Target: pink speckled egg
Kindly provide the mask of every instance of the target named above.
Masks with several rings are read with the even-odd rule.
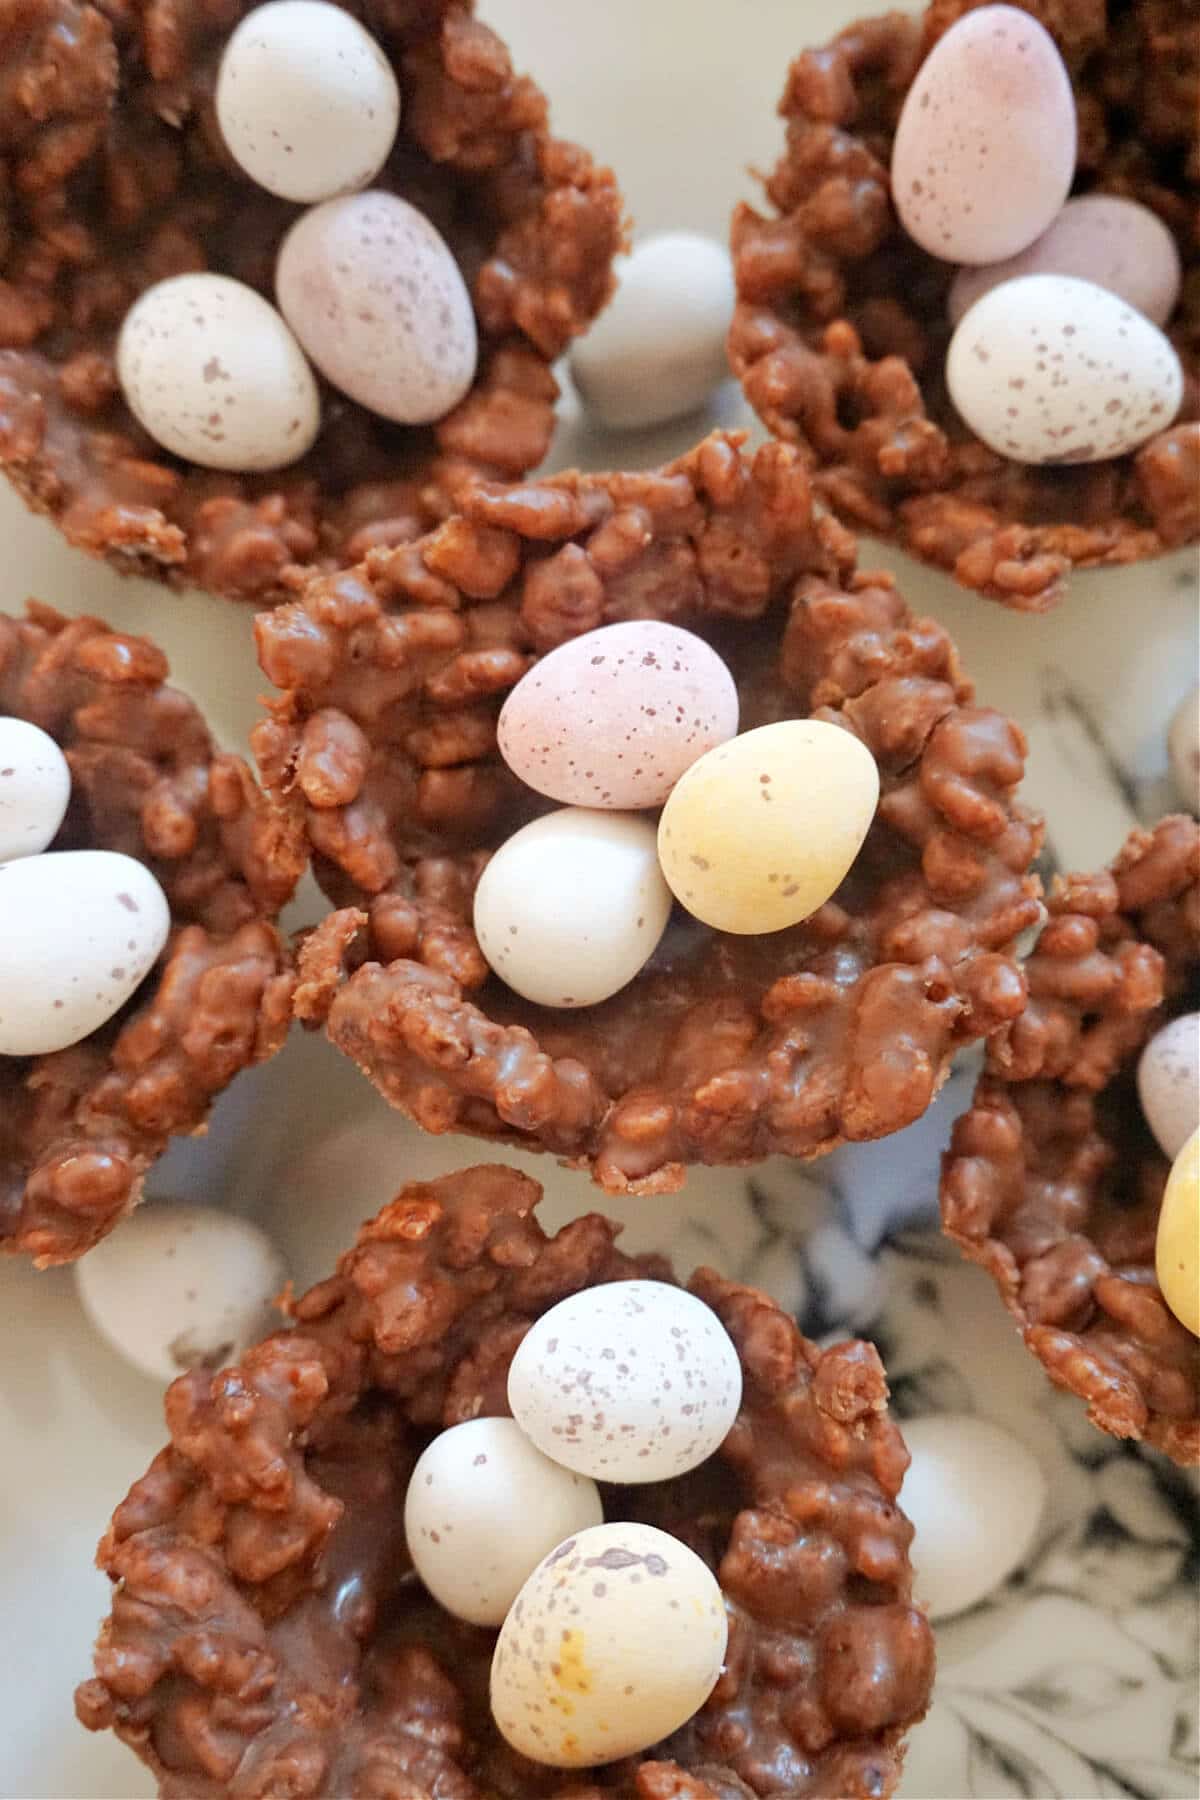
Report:
[[[1067,71],[1052,38],[1038,21],[1016,7],[992,4],[967,13],[941,37],[920,68],[908,92],[895,135],[891,167],[893,200],[904,228],[930,254],[949,261],[974,264],[996,262],[1026,248],[1047,229],[1067,198],[1075,168],[1077,132],[1074,99]]]
[[[454,408],[472,385],[477,359],[477,331],[471,299],[455,259],[435,227],[412,205],[387,192],[370,191],[328,201],[301,215],[281,245],[276,270],[276,293],[280,310],[310,358],[333,385],[375,414],[404,424],[428,423],[442,418]]]
[[[661,805],[680,776],[704,753],[737,734],[739,697],[729,668],[704,640],[682,628],[657,621],[641,620],[605,626],[561,645],[539,661],[513,689],[498,719],[498,746],[512,772],[537,791],[567,804],[617,810],[637,810]]]
[[[1143,315],[1096,284],[1064,275],[1024,275],[994,288],[974,304],[958,325],[947,352],[946,382],[956,409],[977,436],[1002,456],[1030,465],[1094,462],[1123,455],[1171,425],[1184,395],[1181,362],[1167,337]]]
[[[1159,326],[1166,322],[1179,299],[1182,277],[1180,255],[1172,233],[1158,216],[1140,203],[1111,194],[1092,194],[1068,201],[1050,227],[1026,250],[999,263],[961,269],[948,292],[947,312],[955,325],[975,301],[1003,281],[1031,273],[1061,274],[1089,280],[1126,301]]]

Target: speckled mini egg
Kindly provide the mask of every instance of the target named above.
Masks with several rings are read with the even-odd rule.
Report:
[[[998,454],[1025,464],[1089,463],[1122,455],[1171,425],[1183,396],[1183,375],[1177,354],[1165,335],[1133,308],[1093,283],[1066,276],[1028,274],[994,288],[975,303],[957,326],[947,354],[946,375],[952,401],[967,425]]]
[[[671,897],[658,864],[654,824],[634,815],[571,807],[539,817],[506,840],[490,859],[478,883],[474,903],[474,928],[481,951],[492,969],[512,990],[541,1005],[559,1008],[590,1006],[610,997],[633,979],[656,949],[670,915]]]
[[[416,1572],[435,1599],[452,1614],[472,1624],[500,1626],[523,1583],[544,1557],[566,1538],[603,1522],[602,1504],[595,1483],[544,1457],[511,1418],[476,1418],[457,1425],[437,1436],[423,1452],[410,1479],[405,1508],[405,1538]]]
[[[638,1280],[610,1283],[569,1296],[535,1321],[519,1346],[510,1367],[507,1396],[515,1420],[540,1450],[565,1466],[595,1479],[621,1483],[640,1483],[672,1479],[699,1465],[718,1449],[735,1420],[742,1395],[741,1367],[736,1349],[716,1313],[695,1296],[670,1284]]]
[[[1178,301],[1182,277],[1181,261],[1174,237],[1160,218],[1140,203],[1110,194],[1092,194],[1069,200],[1045,232],[1022,252],[1001,262],[960,270],[949,290],[947,311],[955,325],[976,301],[998,284],[1024,274],[1043,273],[1065,275],[1090,281],[1128,303],[1160,327],[1166,322]]]
[[[1165,1156],[1173,1160],[1200,1124],[1200,1011],[1177,1016],[1157,1032],[1144,1047],[1138,1064],[1137,1083],[1143,1114]]]
[[[1180,802],[1193,813],[1200,814],[1200,685],[1196,685],[1181,701],[1172,716],[1168,733],[1168,751],[1172,782]]]
[[[1164,1192],[1157,1229],[1156,1252],[1156,1272],[1163,1296],[1174,1315],[1194,1336],[1200,1337],[1200,1132],[1194,1132],[1176,1155]]]
[[[267,191],[292,201],[311,203],[362,188],[373,179],[389,155],[399,123],[400,97],[395,75],[379,44],[347,10],[324,0],[275,0],[248,13],[230,36],[219,66],[215,94],[217,119],[228,150],[244,172]]]
[[[1028,12],[1006,5],[990,5],[966,13],[937,41],[910,86],[895,133],[891,166],[893,201],[906,232],[931,254],[948,261],[972,264],[993,263],[1022,251],[1047,229],[1067,198],[1075,168],[1077,128],[1073,93],[1066,68],[1050,34]]]
[[[664,807],[659,826],[659,856],[668,885],[689,912],[717,930],[740,934],[769,933],[790,926],[809,916],[833,894],[854,861],[873,818],[879,795],[878,769],[869,750],[848,730],[818,720],[787,720],[748,732],[707,753],[680,779]]]
[[[703,639],[679,627],[653,621],[635,621],[603,627],[562,644],[539,661],[514,688],[499,714],[498,748],[511,769],[532,788],[566,804],[597,808],[636,809],[660,805],[684,771],[708,750],[736,734],[739,696],[725,663]]]
[[[703,1706],[721,1673],[729,1635],[723,1593],[709,1568],[691,1549],[665,1532],[646,1524],[613,1522],[596,1526],[561,1543],[528,1579],[507,1616],[495,1648],[491,1672],[491,1706],[497,1726],[509,1745],[535,1762],[565,1769],[608,1763],[648,1748],[684,1725]]]
[[[0,721],[0,863],[41,853],[54,838],[65,814],[70,795],[70,771],[59,745],[37,726],[17,717],[1,716]]]
[[[0,864],[0,1054],[14,1056],[46,1054],[75,1044],[104,1024],[128,999],[151,970],[166,941],[170,926],[169,904],[152,872],[140,862],[114,851],[84,850],[55,852]]]
[[[904,1436],[911,1458],[899,1501],[916,1530],[911,1552],[914,1597],[935,1621],[962,1613],[980,1602],[1019,1568],[1032,1549],[1046,1503],[1047,1483],[1038,1462],[1024,1444],[996,1424],[971,1415],[938,1414],[904,1421]]]
[[[142,426],[164,449],[203,467],[241,472],[269,471],[295,463],[312,446],[320,426],[320,403],[315,380],[291,331],[269,302],[251,288],[226,276],[191,272],[165,280],[146,290],[126,314],[118,340],[116,370],[126,402]]]
[[[287,1271],[270,1238],[251,1221],[207,1207],[159,1202],[142,1205],[75,1266],[81,1302],[95,1329],[117,1353],[155,1381],[168,1382],[193,1366],[217,1370],[282,1322],[272,1303],[286,1283]]]
[[[467,393],[475,374],[478,335],[470,296],[452,253],[434,226],[413,206],[389,192],[371,191],[330,201],[303,214],[284,239],[276,267],[276,295],[282,313],[313,362],[334,386],[377,415],[409,425],[443,419]]]

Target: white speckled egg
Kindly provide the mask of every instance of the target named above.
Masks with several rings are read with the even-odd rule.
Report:
[[[649,619],[606,626],[568,641],[542,658],[516,685],[502,709],[498,725],[498,747],[509,767],[532,788],[563,803],[609,809],[637,809],[660,805],[684,771],[706,751],[737,733],[738,697],[733,678],[724,662],[704,640],[681,628]]]
[[[1074,174],[1077,132],[1074,99],[1067,70],[1050,34],[1028,12],[1006,5],[991,5],[968,12],[946,31],[923,62],[908,92],[894,138],[891,169],[893,200],[904,228],[930,254],[955,263],[992,263],[1023,250],[1045,231],[1066,200]]]
[[[1168,750],[1172,781],[1180,802],[1193,813],[1200,814],[1200,684],[1182,699],[1172,717],[1168,733]]]
[[[1189,1137],[1200,1127],[1200,1012],[1190,1012],[1176,1017],[1154,1034],[1142,1051],[1137,1070],[1138,1093],[1145,1119],[1166,1157],[1173,1161]]]
[[[1177,353],[1162,332],[1128,304],[1090,282],[1058,275],[1027,275],[994,288],[975,303],[956,328],[947,354],[946,375],[952,401],[967,425],[998,454],[1025,464],[1086,463],[1109,459],[1130,451],[1170,425],[1182,400],[1183,376]]]
[[[646,1524],[614,1522],[597,1526],[564,1541],[528,1579],[507,1616],[495,1648],[491,1673],[491,1706],[498,1729],[511,1746],[535,1762],[565,1769],[608,1763],[648,1748],[684,1725],[704,1704],[720,1676],[728,1640],[728,1620],[721,1589],[709,1568],[686,1544]]]
[[[75,1044],[104,1024],[128,999],[149,973],[166,941],[170,926],[169,903],[148,867],[125,855],[101,850],[55,852],[0,864],[0,1055],[21,1056],[50,1053]]]
[[[248,286],[221,274],[189,273],[167,279],[146,290],[126,314],[117,343],[117,376],[128,406],[147,432],[168,451],[203,467],[241,472],[269,471],[292,464],[309,450],[320,428],[320,401],[315,380],[291,331],[269,302]]]
[[[788,720],[752,730],[707,753],[685,773],[666,802],[659,825],[659,856],[668,885],[687,911],[719,931],[758,935],[786,928],[809,916],[835,892],[857,855],[875,812],[879,790],[878,770],[869,749],[847,729],[817,720]]]
[[[396,77],[380,45],[349,12],[324,0],[275,0],[248,13],[228,39],[218,72],[215,94],[216,115],[229,153],[249,177],[268,191],[291,201],[310,203],[362,188],[375,177],[390,153],[399,123],[400,97]]]
[[[216,1370],[283,1323],[271,1304],[286,1282],[288,1272],[269,1237],[251,1221],[208,1207],[159,1202],[143,1204],[74,1266],[80,1299],[94,1327],[116,1352],[155,1381],[169,1381],[193,1366]]]
[[[70,795],[70,774],[66,759],[55,740],[35,725],[17,717],[1,716],[0,721],[0,863],[41,853],[54,838],[65,814]]]
[[[539,1562],[564,1539],[603,1522],[603,1510],[596,1484],[545,1457],[510,1418],[475,1418],[444,1431],[425,1449],[411,1477],[405,1504],[405,1539],[417,1573],[435,1599],[452,1614],[475,1625],[501,1625],[519,1590]]]
[[[570,352],[571,377],[592,417],[612,429],[640,429],[686,415],[702,406],[714,388],[730,376],[725,344],[734,309],[735,287],[727,246],[691,232],[673,231],[645,239],[616,262],[617,290],[602,315]]]
[[[741,1364],[731,1339],[713,1309],[687,1291],[665,1283],[635,1280],[610,1283],[570,1295],[536,1320],[517,1349],[508,1374],[508,1399],[514,1418],[539,1449],[567,1467],[598,1480],[632,1484],[668,1480],[698,1466],[718,1449],[735,1420],[742,1396]]]
[[[1012,1575],[1032,1549],[1045,1505],[1047,1484],[1039,1464],[1025,1445],[999,1426],[975,1416],[945,1414],[906,1420],[902,1429],[912,1460],[901,1491],[900,1504],[916,1529],[911,1554],[914,1570],[913,1593],[934,1621],[961,1613],[978,1603]]]
[[[956,324],[975,301],[1000,283],[1024,274],[1043,273],[1065,275],[1091,281],[1136,308],[1158,326],[1166,322],[1178,301],[1182,277],[1181,261],[1174,237],[1162,220],[1144,205],[1118,196],[1098,193],[1069,200],[1045,232],[1023,251],[1001,262],[961,269],[949,289],[947,308],[951,322]]]
[[[541,1005],[562,1009],[593,1005],[611,996],[632,980],[656,949],[670,915],[671,897],[659,867],[653,824],[637,816],[571,807],[542,816],[519,830],[494,853],[479,880],[474,901],[474,927],[481,951],[494,972],[514,991]]]
[[[425,423],[441,419],[455,407],[472,385],[477,359],[477,331],[471,299],[457,263],[437,230],[415,207],[388,192],[372,191],[330,201],[305,213],[290,230],[281,247],[276,268],[276,295],[282,312],[309,356],[334,386],[377,415],[405,424]]]

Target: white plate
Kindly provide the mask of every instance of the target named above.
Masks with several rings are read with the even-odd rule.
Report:
[[[809,1170],[777,1163],[755,1176],[703,1173],[677,1198],[631,1207],[628,1243],[673,1245],[681,1266],[708,1260],[767,1285],[814,1331],[872,1325],[888,1355],[900,1412],[973,1408],[1018,1430],[1047,1466],[1054,1500],[1033,1563],[992,1602],[941,1632],[939,1692],[929,1721],[915,1734],[903,1791],[911,1800],[1196,1795],[1197,1636],[1186,1554],[1196,1540],[1196,1487],[1159,1460],[1123,1449],[1086,1427],[1075,1404],[1052,1393],[1018,1345],[989,1284],[930,1237],[906,1239],[873,1258],[887,1200],[909,1215],[928,1205],[937,1150],[965,1077],[903,1148],[866,1146]],[[90,1737],[74,1724],[70,1701],[107,1595],[90,1559],[110,1509],[164,1441],[159,1393],[92,1336],[78,1310],[71,1273],[0,1262],[0,1443],[6,1475],[0,1506],[0,1793],[4,1800],[136,1800],[155,1791],[146,1773],[113,1739]],[[774,109],[789,54],[836,31],[859,6],[803,0],[604,0],[489,0],[482,8],[553,97],[555,125],[615,164],[639,230],[687,226],[723,237],[733,202],[754,192],[745,168],[770,164],[781,140]],[[1014,616],[882,551],[865,559],[900,567],[910,601],[947,622],[985,699],[1013,712],[1031,737],[1029,798],[1052,814],[1054,858],[1081,867],[1109,856],[1135,818],[1164,810],[1165,720],[1196,673],[1196,562],[1189,554],[1130,571],[1079,578],[1068,602],[1045,620]],[[297,1036],[276,1063],[245,1078],[223,1102],[210,1137],[178,1148],[157,1170],[151,1192],[217,1201],[262,1218],[277,1234],[300,1281],[322,1274],[363,1217],[407,1179],[481,1159],[477,1143],[422,1138],[388,1112],[353,1071],[317,1040]],[[1,607],[17,608],[27,594],[155,636],[227,745],[241,746],[263,684],[252,655],[249,610],[122,580],[69,549],[0,488]],[[635,438],[593,438],[568,401],[551,465],[646,465],[689,445],[708,422],[749,423],[736,392],[724,390],[706,419]],[[556,1219],[597,1204],[596,1191],[541,1158],[523,1162],[549,1185]],[[313,916],[309,889],[295,917]]]

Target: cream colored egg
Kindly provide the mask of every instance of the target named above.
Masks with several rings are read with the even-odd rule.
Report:
[[[215,94],[217,118],[229,152],[245,173],[266,190],[291,201],[311,203],[362,188],[374,178],[390,153],[399,122],[400,98],[396,77],[380,45],[346,9],[323,0],[274,0],[249,12],[229,38],[221,60]]]
[[[850,869],[874,816],[879,794],[878,770],[870,751],[849,730],[821,721],[804,719],[761,726],[709,752],[689,769],[671,793],[661,816],[658,843],[663,874],[676,897],[689,912],[717,930],[740,934],[770,933],[798,923],[829,899]]]
[[[97,850],[53,852],[0,864],[0,1055],[21,1056],[50,1053],[72,1046],[107,1022],[148,975],[167,939],[171,920],[167,900],[153,873],[141,862],[119,853]]]
[[[172,277],[146,290],[126,314],[117,343],[117,374],[126,402],[143,427],[164,449],[203,467],[241,472],[269,471],[295,463],[312,445],[320,426],[320,403],[315,380],[291,331],[269,302],[248,286],[220,274],[194,273]]]
[[[1200,1132],[1194,1132],[1180,1151],[1173,1164],[1163,1197],[1158,1226],[1156,1248],[1156,1271],[1164,1298],[1177,1319],[1194,1335],[1200,1337]]]
[[[1200,1012],[1190,1012],[1176,1017],[1156,1032],[1143,1049],[1137,1069],[1137,1085],[1143,1113],[1165,1156],[1173,1159],[1200,1125]]]
[[[493,1655],[490,1703],[497,1726],[509,1744],[535,1762],[563,1769],[608,1763],[648,1748],[684,1725],[705,1703],[721,1672],[729,1635],[722,1590],[707,1565],[685,1544],[653,1526],[613,1522],[585,1531],[559,1545],[525,1583],[504,1623]]]
[[[595,1483],[544,1456],[512,1418],[490,1417],[467,1420],[437,1435],[419,1458],[410,1480],[405,1505],[405,1538],[416,1572],[437,1601],[455,1616],[478,1625],[500,1626],[520,1588],[541,1560],[568,1536],[603,1522],[603,1508]]]
[[[65,757],[57,742],[37,726],[21,718],[0,715],[0,863],[40,853],[52,842],[65,814],[70,795],[70,771]]]
[[[502,844],[485,867],[474,897],[474,927],[482,953],[495,973],[514,991],[542,1005],[559,1008],[589,1006],[605,1000],[632,980],[655,950],[670,915],[671,895],[659,869],[653,823],[633,815],[570,807],[536,819]]]
[[[94,1327],[120,1355],[154,1380],[166,1383],[191,1367],[215,1369],[231,1361],[283,1321],[272,1303],[287,1281],[287,1271],[273,1243],[255,1223],[213,1207],[158,1202],[143,1205],[75,1266],[80,1299]]]
[[[1158,216],[1142,204],[1114,195],[1098,193],[1070,199],[1040,238],[1022,252],[999,263],[961,269],[950,287],[946,309],[954,325],[984,293],[1006,280],[1030,273],[1062,274],[1088,280],[1118,296],[1159,326],[1166,322],[1178,301],[1182,277],[1179,251],[1172,233]]]
[[[451,251],[431,222],[412,205],[390,193],[376,190],[332,200],[303,214],[284,239],[276,267],[276,294],[281,311],[308,355],[334,386],[372,412],[393,421],[414,424],[440,420],[454,408],[472,385],[477,359],[476,323],[469,292]]]
[[[1075,168],[1077,128],[1071,80],[1051,35],[1030,13],[1009,5],[988,5],[966,12],[934,45],[909,88],[894,137],[891,169],[893,200],[905,230],[931,255],[956,263],[991,263],[1023,250],[1047,229],[1067,198]]]
[[[1030,465],[1088,463],[1123,455],[1171,425],[1183,396],[1183,371],[1173,346],[1159,329],[1124,301],[1092,283],[1067,276],[1036,274],[1018,277],[989,291],[970,308],[956,329],[947,353],[946,378],[953,404],[971,429],[999,455]]]
[[[1180,803],[1194,813],[1200,814],[1200,685],[1193,687],[1180,702],[1172,716],[1168,732],[1168,751],[1172,781]]]

